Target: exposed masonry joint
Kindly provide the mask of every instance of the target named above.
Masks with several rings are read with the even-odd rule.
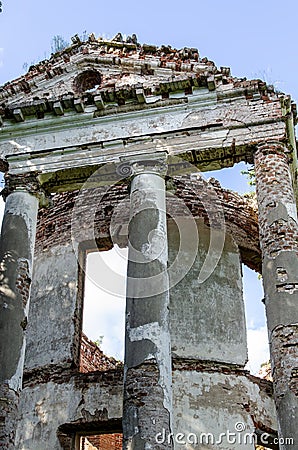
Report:
[[[168,371],[166,364],[165,356],[168,350],[163,348],[165,342],[169,342],[169,332],[165,330],[160,326],[158,322],[153,322],[134,328],[129,328],[127,331],[130,342],[141,341],[147,339],[151,341],[155,346],[157,350],[155,355],[147,355],[146,361],[151,362],[156,357],[157,366],[159,371],[158,385],[159,384],[164,393],[164,405],[165,409],[170,410],[171,408],[171,400],[168,392],[167,391],[167,382],[166,375]]]
[[[242,375],[247,375],[250,373],[240,365],[227,363],[222,363],[211,360],[188,359],[188,358],[173,357],[172,360],[173,366],[173,370],[187,370],[191,369],[199,372],[203,371],[210,372],[215,372],[232,373]]]
[[[298,283],[293,283],[289,284],[286,284],[276,285],[276,288],[277,292],[285,292],[291,294],[292,294],[298,290]]]
[[[282,337],[283,340],[288,338],[293,335],[294,335],[295,332],[298,332],[298,323],[295,322],[287,325],[279,324],[274,327],[271,332],[271,335],[274,336],[274,335],[277,337]]]
[[[18,258],[17,265],[18,265],[17,270],[16,289],[19,293],[22,299],[23,307],[25,310],[26,308],[29,297],[29,293],[31,282],[31,278],[29,275],[29,262],[27,259],[23,258]]]
[[[121,366],[114,369],[108,369],[105,371],[97,371],[86,373],[78,372],[76,368],[72,367],[68,364],[62,365],[53,364],[46,366],[40,367],[24,372],[23,383],[24,387],[31,387],[51,381],[58,384],[68,383],[73,379],[75,383],[83,388],[89,383],[103,383],[101,384],[110,383],[110,377],[112,377],[116,386],[117,384],[122,387],[123,377],[123,370]]]
[[[286,269],[282,267],[277,267],[276,272],[276,277],[279,282],[284,283],[288,278],[288,273]]]
[[[298,327],[298,322],[294,322],[294,323],[289,324],[287,327]],[[276,329],[280,328],[281,330],[283,327],[283,325],[278,325],[280,326],[275,327]]]
[[[262,143],[258,145],[258,150],[262,152],[263,155],[278,154],[283,154],[287,153],[287,150],[283,142],[273,140],[269,139],[265,139]]]
[[[269,259],[275,260],[277,257],[283,254],[285,254],[289,252],[295,252],[296,250],[297,249],[289,244],[289,245],[287,248],[277,247],[270,251],[269,256],[270,254]],[[282,238],[286,236],[287,235],[283,232],[277,234],[277,237]],[[269,239],[268,241],[270,244],[275,242],[276,244],[276,239],[272,238],[269,242]]]

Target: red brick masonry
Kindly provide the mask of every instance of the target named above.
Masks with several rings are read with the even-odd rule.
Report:
[[[106,356],[98,346],[93,342],[82,332],[81,344],[80,361],[80,372],[86,373],[96,371],[105,371],[111,369],[115,369],[122,366],[122,362],[115,359],[111,357]]]

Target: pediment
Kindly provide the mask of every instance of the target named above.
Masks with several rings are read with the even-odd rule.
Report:
[[[0,88],[0,127],[5,121],[20,122],[31,116],[40,119],[49,114],[60,116],[69,111],[81,113],[90,106],[95,107],[97,111],[115,112],[115,107],[148,105],[170,103],[174,103],[177,99],[190,96],[201,88],[217,92],[219,97],[235,96],[240,91],[250,95],[257,92],[268,90],[265,84],[259,80],[238,79],[231,77],[229,68],[223,67],[217,68],[214,63],[206,58],[200,58],[197,48],[185,48],[178,50],[167,46],[139,45],[135,38],[124,42],[120,34],[108,42],[91,34],[87,42],[82,42],[75,36],[72,46],[31,67],[26,74]]]
[[[0,87],[0,168],[19,174],[34,171],[48,173],[64,169],[69,166],[76,167],[114,162],[128,154],[150,153],[160,151],[173,155],[181,155],[185,160],[193,162],[202,170],[211,170],[243,160],[250,161],[256,145],[270,135],[271,139],[279,141],[288,140],[286,119],[296,121],[296,107],[289,96],[281,95],[261,80],[249,80],[232,77],[228,67],[217,68],[214,63],[206,58],[201,58],[196,48],[184,48],[179,50],[164,46],[140,45],[135,41],[125,42],[118,36],[108,42],[91,34],[86,43],[74,38],[72,46],[31,67],[25,75]]]

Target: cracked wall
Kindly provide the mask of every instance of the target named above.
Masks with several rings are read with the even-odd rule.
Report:
[[[177,180],[175,193],[186,201],[193,214],[200,238],[197,258],[187,277],[170,290],[170,318],[173,365],[173,399],[174,407],[173,432],[203,433],[207,429],[217,432],[219,428],[241,420],[253,431],[256,423],[273,432],[277,429],[270,384],[261,384],[243,369],[246,359],[246,334],[244,321],[239,244],[244,252],[254,244],[256,258],[259,258],[256,221],[252,221],[251,206],[235,194],[221,189],[214,181],[212,185],[188,178]],[[78,287],[79,270],[71,242],[70,224],[77,193],[54,195],[53,207],[40,211],[37,235],[36,251],[25,367],[24,388],[22,392],[16,448],[24,450],[40,450],[43,441],[50,442],[53,450],[73,448],[76,432],[121,432],[123,383],[122,368],[108,369],[87,373],[79,373],[80,316],[82,309],[82,293]],[[203,255],[207,252],[210,235],[209,219],[205,209],[197,200],[196,190],[209,190],[212,186],[223,198],[232,200],[225,210],[228,231],[221,259],[210,279],[200,286],[197,281]],[[112,220],[112,230],[119,230],[115,234],[122,246],[127,244],[125,236],[126,224],[129,218],[126,185],[114,187],[106,193],[96,214],[95,240],[101,250],[112,247],[108,229]],[[78,221],[75,226],[82,241],[82,253],[92,245],[92,230],[87,226],[91,208],[98,209],[94,200],[101,190],[93,189],[85,193],[83,202],[79,203]],[[150,385],[150,378],[159,375],[148,365],[141,376],[139,370],[127,392],[133,395],[138,379],[138,393],[141,386],[145,393]],[[177,252],[177,230],[174,223],[168,219],[170,261]],[[239,202],[243,202],[244,208],[238,218],[233,215],[231,207]],[[169,210],[176,208],[177,213],[183,214],[171,197],[167,199]],[[183,448],[179,443],[174,442],[175,449]],[[152,405],[152,413],[156,407],[156,396]],[[210,406],[210,390],[214,405]]]
[[[90,35],[85,43],[75,36],[70,47],[31,67],[28,73],[0,88],[0,169],[6,172],[6,185],[3,194],[11,208],[15,196],[28,194],[35,205],[31,205],[32,218],[19,203],[19,214],[7,212],[1,242],[3,246],[0,277],[4,311],[8,320],[1,320],[5,329],[3,367],[8,368],[8,384],[20,390],[25,346],[24,331],[27,327],[28,340],[17,442],[20,449],[39,449],[44,439],[54,448],[74,449],[76,445],[76,432],[121,431],[121,375],[118,369],[79,374],[84,261],[86,250],[109,250],[115,243],[126,247],[129,221],[129,178],[121,184],[119,170],[128,159],[167,155],[166,198],[171,259],[176,252],[175,229],[169,218],[173,214],[187,234],[189,229],[183,216],[187,214],[203,238],[199,245],[189,238],[184,241],[182,272],[187,267],[187,277],[170,288],[171,338],[173,344],[174,402],[173,430],[192,429],[198,422],[198,430],[215,429],[215,408],[219,426],[242,420],[248,428],[276,432],[270,385],[255,382],[243,369],[246,357],[240,262],[263,274],[272,358],[279,433],[296,433],[297,399],[297,274],[297,220],[293,190],[297,183],[297,160],[295,136],[296,108],[290,97],[279,93],[262,81],[233,78],[228,67],[217,68],[213,62],[201,57],[195,48],[174,49],[168,46],[139,45],[135,34],[125,41],[120,32],[110,41]],[[213,170],[232,166],[239,161],[254,162],[257,174],[261,249],[259,243],[256,211],[250,201],[221,188],[215,180],[204,182],[198,174],[187,177],[175,176],[187,172],[187,164],[200,170]],[[158,338],[153,320],[131,331],[138,345],[147,332],[151,345],[130,356],[140,361],[140,371],[133,366],[146,405],[146,383],[158,385],[162,363],[149,366],[148,357],[164,350],[167,344]],[[0,425],[7,423],[6,438],[13,442],[12,410],[17,408],[18,396],[15,390],[14,399],[0,395],[5,415],[1,415]],[[37,237],[29,325],[27,319],[37,206],[37,196],[41,207],[53,201],[48,210],[40,210]],[[147,257],[155,253],[166,232],[165,226],[156,233],[151,229],[153,239],[142,242],[141,251]],[[147,419],[141,425],[151,439],[156,422]],[[17,313],[9,316],[10,293],[16,296]],[[145,214],[139,236],[155,218]],[[160,448],[180,448],[171,435],[171,443],[159,443]],[[132,375],[125,394],[137,392]],[[216,250],[213,258],[207,250],[207,236]],[[158,404],[162,406],[163,387],[159,384]],[[10,333],[13,358],[6,351]],[[193,249],[196,254],[189,268],[187,261]],[[173,265],[171,276],[179,277],[179,269]],[[148,308],[148,318],[152,319],[157,310]],[[225,242],[221,242],[222,222],[225,226]],[[146,406],[153,409],[152,394]],[[106,191],[104,186],[112,182],[113,187]],[[206,256],[205,263],[201,267],[199,259]],[[95,170],[97,178],[88,184]],[[95,406],[91,393],[99,399]],[[217,269],[207,276],[210,266]],[[168,316],[164,313],[163,331]],[[183,389],[185,383],[189,384],[187,393]],[[26,243],[30,252],[23,252]],[[136,323],[143,316],[136,314]],[[139,440],[138,447],[146,445]],[[183,159],[175,162],[176,155]]]

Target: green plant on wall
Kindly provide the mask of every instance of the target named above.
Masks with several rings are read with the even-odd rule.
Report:
[[[64,37],[60,35],[54,35],[51,42],[51,49],[52,53],[56,53],[61,51],[68,47],[70,45],[68,41],[64,39]]]
[[[242,170],[241,173],[242,175],[246,175],[247,177],[249,186],[255,186],[256,184],[255,174],[255,170],[254,167],[253,167],[246,170]]]
[[[99,349],[101,346],[103,341],[103,337],[105,336],[99,336],[99,337],[98,339],[94,341],[94,343]]]

